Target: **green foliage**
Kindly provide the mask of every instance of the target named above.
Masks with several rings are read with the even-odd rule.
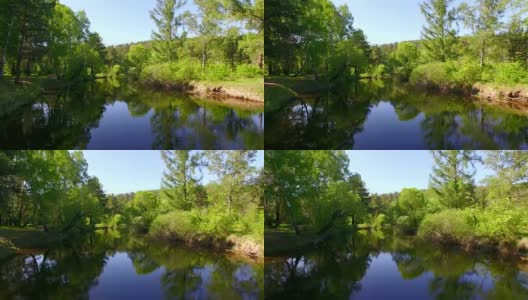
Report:
[[[492,81],[497,83],[504,84],[528,84],[528,69],[519,62],[512,63],[500,63],[493,66],[493,79]]]
[[[263,76],[263,72],[262,71],[258,66],[246,64],[244,64],[236,67],[236,76],[240,78],[258,78]]]
[[[426,64],[417,66],[412,72],[410,76],[410,82],[416,85],[429,86],[442,87],[449,86],[451,83],[449,72],[449,68],[448,63],[436,62]]]
[[[427,215],[423,220],[419,228],[417,233],[420,238],[432,240],[447,244],[457,244],[464,245],[471,241],[474,236],[473,227],[468,219],[467,214],[460,210],[452,209],[447,209],[437,213]]]
[[[206,80],[221,81],[228,80],[230,76],[232,73],[232,71],[230,67],[224,64],[213,64],[208,67],[206,72],[203,76]]]
[[[149,235],[158,238],[169,240],[186,240],[191,239],[195,236],[203,233],[197,225],[197,221],[194,214],[192,212],[184,211],[174,211],[167,214],[157,216],[152,223],[149,230]]]

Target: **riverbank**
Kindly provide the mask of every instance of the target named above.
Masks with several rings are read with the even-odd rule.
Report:
[[[429,83],[422,83],[414,84],[418,87],[437,92],[441,92],[441,93],[461,96],[472,97],[489,102],[503,103],[510,104],[511,107],[519,109],[524,109],[528,108],[528,85],[507,85],[491,83],[482,83],[478,82],[474,84],[462,86],[457,84],[451,84],[441,85]]]
[[[18,254],[38,253],[42,252],[61,240],[59,233],[49,232],[44,232],[36,228],[28,227],[29,228],[0,227],[0,260],[2,260],[13,255]]]
[[[176,91],[188,93],[200,97],[209,97],[222,99],[227,98],[249,101],[260,103],[264,103],[264,95],[263,78],[245,78],[231,81],[191,81],[187,82],[179,81],[171,81],[155,79],[151,79],[142,81],[139,83],[148,88],[162,89],[168,91]]]

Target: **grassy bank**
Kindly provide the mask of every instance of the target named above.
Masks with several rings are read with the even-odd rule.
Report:
[[[249,215],[245,216],[238,216],[217,210],[209,212],[193,211],[175,211],[159,215],[149,224],[139,220],[133,222],[132,227],[135,231],[145,234],[154,239],[174,243],[182,243],[188,246],[218,250],[238,252],[247,255],[261,257],[264,255],[263,224],[260,215],[253,216]]]
[[[190,65],[165,63],[146,67],[141,73],[139,77],[139,82],[144,86],[167,90],[172,90],[186,92],[206,97],[223,97],[240,99],[259,102],[264,102],[264,97],[263,78],[258,69],[251,72],[240,73],[234,73],[223,67],[217,70],[214,68],[207,73],[203,73],[200,69],[195,66]]]
[[[528,75],[521,65],[513,63],[505,63],[481,68],[478,64],[472,63],[451,62],[443,63],[437,62],[418,66],[412,71],[409,81],[414,85],[447,93],[474,96],[492,101],[516,103],[528,105]]]
[[[39,252],[50,247],[55,243],[59,242],[61,238],[58,233],[48,232],[44,232],[38,229],[29,227],[27,228],[0,227],[0,260],[15,254],[18,253]]]
[[[449,209],[436,213],[428,215],[421,221],[417,233],[418,237],[424,240],[447,246],[451,246],[460,247],[468,252],[477,251],[494,252],[506,256],[524,256],[528,255],[528,223],[525,219],[525,210],[522,208],[517,208],[505,205],[482,209],[476,208],[454,209]]]

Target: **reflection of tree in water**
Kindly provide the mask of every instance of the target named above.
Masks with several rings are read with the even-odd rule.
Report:
[[[313,99],[300,99],[280,112],[267,115],[266,146],[281,149],[290,148],[295,149],[299,148],[316,149],[339,148],[352,148],[354,144],[353,136],[362,130],[365,119],[372,107],[369,101],[354,96],[355,91],[352,86],[351,90],[338,90],[330,92],[326,95],[321,95]]]
[[[369,250],[365,239],[358,236],[339,236],[334,240],[328,241],[320,245],[317,250],[305,255],[298,255],[280,259],[275,262],[266,265],[265,276],[266,288],[266,296],[271,298],[298,299],[348,299],[355,293],[361,290],[360,281],[365,275],[370,263]]]
[[[515,261],[497,260],[495,256],[486,257],[476,256],[450,249],[434,248],[429,245],[414,244],[410,248],[408,244],[406,246],[393,248],[393,258],[403,279],[415,279],[429,272],[432,276],[429,282],[429,289],[431,297],[438,300],[451,299],[473,299],[477,298],[488,299],[528,299],[528,288],[522,286],[522,282],[518,279],[520,272]]]
[[[159,101],[151,119],[151,123],[156,136],[153,148],[175,149],[227,149],[256,148],[262,144],[262,130],[252,117],[256,112],[221,105],[204,100],[194,100],[188,97],[178,96],[183,98],[170,99],[166,97],[160,100],[167,104],[160,107]]]
[[[87,299],[89,290],[97,284],[97,279],[102,271],[107,260],[105,250],[90,247],[86,243],[82,245],[75,244],[60,249],[56,249],[37,256],[18,256],[0,266],[1,273],[0,282],[0,299]]]
[[[0,144],[15,149],[69,149],[86,147],[90,139],[89,133],[91,128],[97,127],[104,110],[105,99],[103,91],[90,85],[79,85],[69,90],[62,91],[54,95],[47,95],[42,98],[29,101],[29,104],[21,107],[16,111],[8,114],[0,121]]]
[[[315,99],[301,99],[279,112],[268,115],[266,144],[280,149],[289,148],[310,148],[321,149],[332,148],[349,149],[354,147],[354,136],[363,131],[364,125],[374,107],[381,102],[389,102],[394,108],[399,121],[404,122],[413,120],[422,116],[421,127],[426,146],[432,149],[456,149],[460,148],[475,149],[516,149],[528,147],[528,118],[524,114],[504,107],[480,104],[468,99],[440,94],[430,93],[410,88],[403,83],[375,82],[352,83],[333,88],[330,92]],[[422,139],[418,135],[415,139]]]

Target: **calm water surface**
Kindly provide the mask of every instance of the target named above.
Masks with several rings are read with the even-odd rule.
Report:
[[[199,99],[180,94],[144,90],[129,86],[110,87],[102,82],[55,93],[36,99],[29,99],[24,105],[0,107],[0,147],[12,149],[197,149],[263,149],[264,125],[263,106],[249,102],[203,99]]]
[[[188,248],[153,244],[139,238],[127,237],[128,238],[98,234],[84,241],[66,245],[41,254],[29,255],[20,255],[6,261],[0,262],[0,299],[160,299],[263,299],[263,265],[248,258],[231,256]]]
[[[327,94],[295,101],[278,112],[266,114],[266,148],[271,149],[369,149],[373,150],[384,149],[398,150],[417,149],[528,149],[528,113],[507,107],[482,103],[463,98],[428,93],[407,87],[403,84],[399,83],[377,81],[354,84]]]
[[[400,238],[363,233],[355,235],[341,236],[332,241],[328,241],[316,249],[266,258],[265,269],[265,287],[267,299],[363,299],[424,300],[428,299],[523,300],[528,299],[528,265],[514,259],[500,259],[495,256],[469,255],[460,251],[434,248],[429,245],[420,245],[407,238]]]

